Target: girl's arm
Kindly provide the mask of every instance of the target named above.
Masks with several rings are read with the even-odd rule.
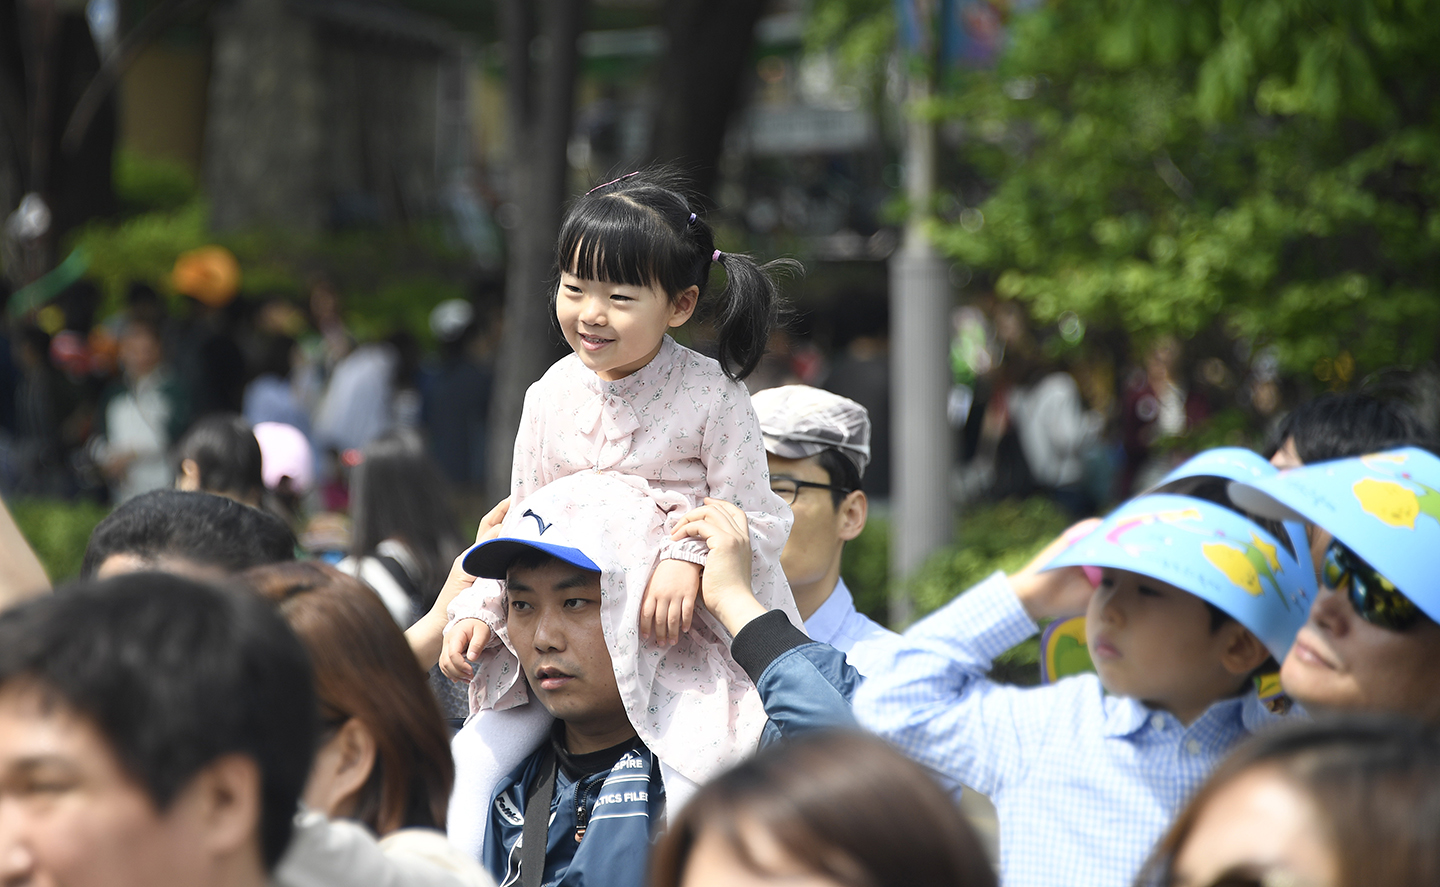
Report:
[[[782,539],[788,535],[791,518],[789,507],[770,489],[767,459],[759,423],[747,391],[740,383],[724,380],[724,384],[717,386],[716,400],[707,421],[701,451],[709,497],[729,501],[748,513],[753,538],[756,530],[756,515],[760,515],[768,533],[778,528]]]

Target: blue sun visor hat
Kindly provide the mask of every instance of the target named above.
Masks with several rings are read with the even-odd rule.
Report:
[[[1312,599],[1301,580],[1302,566],[1272,534],[1234,511],[1214,503],[1185,496],[1150,493],[1131,500],[1109,516],[1097,529],[1055,558],[1045,569],[1075,566],[1096,566],[1130,571],[1165,582],[1215,605],[1257,636],[1278,661],[1283,659],[1307,616]]]
[[[1231,492],[1237,485],[1278,475],[1279,470],[1263,457],[1253,451],[1238,447],[1222,447],[1201,452],[1173,470],[1156,486],[1147,492],[1210,498],[1202,492],[1207,487],[1215,488],[1237,511],[1251,511],[1237,502]],[[1251,512],[1271,534],[1288,541],[1290,552],[1298,560],[1301,570],[1299,579],[1305,590],[1306,600],[1313,600],[1317,590],[1317,578],[1308,555],[1309,547],[1304,523],[1298,520],[1277,518],[1270,514]]]
[[[1266,478],[1235,485],[1230,494],[1249,511],[1286,520],[1303,520],[1322,528],[1380,573],[1432,620],[1440,621],[1440,572],[1436,568],[1436,555],[1440,550],[1440,458],[1420,448],[1406,448],[1303,466]]]

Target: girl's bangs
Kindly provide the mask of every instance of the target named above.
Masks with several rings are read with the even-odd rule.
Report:
[[[659,246],[670,239],[669,234],[650,214],[622,200],[599,199],[577,208],[566,221],[557,244],[556,264],[559,269],[580,278],[621,285],[650,286],[656,283],[655,254]]]

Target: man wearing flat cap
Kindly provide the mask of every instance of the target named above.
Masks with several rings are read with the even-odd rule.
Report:
[[[869,504],[862,488],[863,475],[870,458],[871,423],[866,408],[848,398],[805,385],[789,385],[759,391],[752,399],[762,430],[773,490],[791,507],[795,520],[780,560],[810,638],[839,649],[863,676],[883,662],[882,653],[895,634],[857,611],[839,571],[844,544],[858,536],[865,526]]]

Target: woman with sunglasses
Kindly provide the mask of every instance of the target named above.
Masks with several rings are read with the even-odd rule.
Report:
[[[1282,666],[1281,681],[1286,692],[1309,711],[1370,711],[1399,713],[1440,723],[1440,542],[1440,459],[1424,449],[1409,448],[1309,465],[1231,488],[1236,503],[1269,517],[1306,521],[1321,589],[1307,620]]]
[[[1433,812],[1440,806],[1440,740],[1435,727],[1405,717],[1355,715],[1316,723],[1294,724],[1260,734],[1226,759],[1189,802],[1159,845],[1137,884],[1164,887],[1418,887],[1440,882],[1440,821]]]

